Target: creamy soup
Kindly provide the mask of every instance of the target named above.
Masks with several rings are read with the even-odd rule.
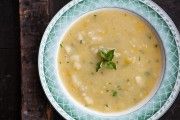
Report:
[[[101,10],[93,11],[81,17],[74,23],[70,27],[66,32],[60,45],[58,56],[58,65],[60,77],[62,78],[62,82],[70,95],[83,106],[100,112],[118,112],[126,110],[135,106],[149,96],[156,88],[160,80],[163,62],[162,50],[157,36],[153,29],[141,18],[133,13],[116,9],[103,9]]]

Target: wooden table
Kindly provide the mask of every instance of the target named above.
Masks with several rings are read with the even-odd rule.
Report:
[[[48,23],[57,11],[63,6],[71,0],[0,0],[0,26],[1,24],[0,33],[0,94],[0,120],[20,120],[18,119],[27,120],[63,120],[63,119],[50,104],[45,95],[40,84],[39,75],[38,77],[37,60],[38,50],[41,38],[44,31]],[[180,31],[180,0],[153,0],[165,10],[173,20]],[[165,115],[160,120],[180,120],[180,94],[177,99],[173,105]]]

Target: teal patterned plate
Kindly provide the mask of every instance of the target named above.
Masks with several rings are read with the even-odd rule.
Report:
[[[156,4],[149,0],[73,0],[59,11],[52,20],[49,24],[44,34],[40,45],[38,62],[39,68],[39,73],[41,81],[42,86],[49,100],[57,111],[65,118],[69,120],[148,120],[146,119],[153,120],[160,118],[169,108],[176,98],[179,92],[180,88],[180,72],[179,67],[180,63],[179,59],[180,51],[180,36],[178,31],[174,24],[167,14]],[[153,97],[144,105],[138,109],[129,113],[123,115],[109,116],[105,116],[86,111],[77,106],[68,98],[60,84],[58,75],[57,64],[57,54],[61,37],[68,27],[74,21],[84,14],[90,11],[102,8],[114,8],[114,7],[131,11],[139,15],[149,22],[154,28],[157,32],[162,41],[163,46],[165,51],[165,57],[166,61],[165,65],[164,76],[160,85],[157,91]]]

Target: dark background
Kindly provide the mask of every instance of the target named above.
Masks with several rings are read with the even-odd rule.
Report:
[[[20,120],[18,119],[27,120],[59,120],[63,118],[55,111],[46,98],[40,85],[37,68],[37,57],[39,44],[43,33],[48,23],[54,14],[64,5],[70,1],[68,0],[0,0],[0,120]],[[180,29],[180,0],[153,0],[166,11],[175,23],[179,31]],[[180,120],[180,94],[175,102],[165,115],[160,120]]]

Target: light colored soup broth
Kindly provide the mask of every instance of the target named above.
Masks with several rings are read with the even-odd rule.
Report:
[[[64,36],[59,50],[58,59],[59,73],[62,79],[62,81],[70,95],[77,101],[84,106],[101,112],[119,112],[135,106],[150,95],[159,82],[161,74],[163,62],[161,48],[157,36],[151,27],[143,20],[139,17],[129,12],[116,9],[104,9],[91,12],[78,19],[67,31]],[[103,59],[98,54],[100,50],[108,51],[110,50],[114,50],[114,58],[110,61],[114,63],[109,67],[98,66],[103,68],[97,69],[97,63]]]

